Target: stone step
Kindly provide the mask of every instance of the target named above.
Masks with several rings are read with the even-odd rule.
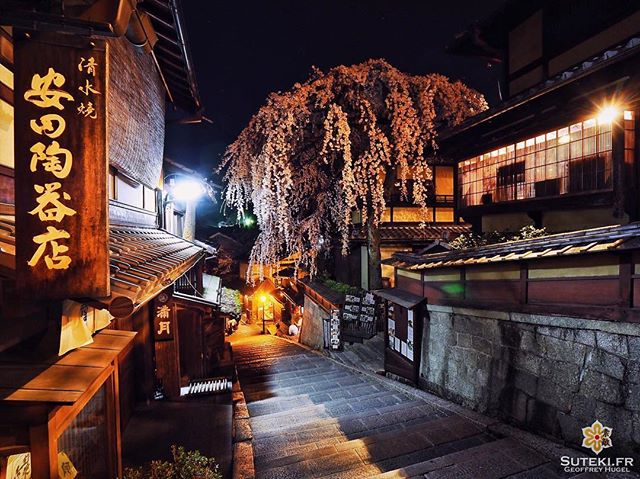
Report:
[[[311,447],[318,448],[350,440],[357,439],[376,434],[393,431],[398,431],[417,424],[424,424],[443,417],[441,413],[421,416],[410,421],[401,421],[367,429],[344,431],[340,425],[332,424],[314,428],[305,428],[300,432],[267,437],[254,441],[255,455],[264,455],[277,450],[288,450],[291,454],[310,449]]]
[[[411,401],[361,412],[350,411],[323,419],[308,419],[304,417],[296,418],[275,418],[271,421],[267,415],[262,421],[251,419],[251,425],[254,438],[258,439],[275,435],[295,434],[301,429],[308,430],[321,427],[336,426],[345,433],[363,431],[380,427],[402,421],[406,421],[431,414],[435,414],[436,410],[420,400]]]
[[[292,401],[280,401],[267,405],[263,405],[252,403],[249,407],[250,416],[257,419],[263,416],[276,417],[276,415],[285,415],[291,417],[298,415],[309,415],[313,414],[319,418],[334,414],[340,411],[342,407],[351,406],[351,410],[361,409],[367,407],[381,407],[399,403],[408,399],[400,394],[392,391],[376,391],[370,393],[347,398],[341,398],[333,400],[326,400],[319,403],[303,399]]]
[[[549,462],[547,458],[511,438],[506,438],[478,446],[451,453],[437,458],[413,464],[372,476],[371,479],[420,478],[432,479],[443,478],[476,479],[500,479],[524,472]]]
[[[323,476],[323,479],[368,479],[383,472],[405,467],[417,463],[429,460],[459,451],[479,446],[495,440],[496,439],[486,434],[478,434],[472,436],[422,449],[381,460],[374,463],[367,463],[357,468],[331,474],[327,476]]]
[[[379,384],[365,383],[349,388],[327,391],[309,393],[305,393],[288,397],[286,402],[279,397],[268,397],[251,401],[247,400],[250,412],[255,408],[257,411],[270,409],[275,410],[281,407],[285,407],[289,401],[294,404],[306,402],[312,404],[321,404],[324,402],[349,398],[355,398],[385,391]]]
[[[368,435],[363,437],[314,449],[310,448],[288,455],[277,452],[255,457],[255,464],[262,469],[280,467],[353,449],[356,450],[365,463],[376,462],[413,453],[425,449],[429,449],[442,444],[482,434],[482,429],[469,421],[459,416],[451,416],[391,431]]]
[[[270,386],[280,387],[285,388],[293,385],[297,385],[301,382],[308,384],[342,377],[353,376],[353,373],[342,368],[338,368],[329,370],[321,369],[314,369],[307,372],[302,372],[298,371],[289,373],[284,378],[277,374],[265,375],[260,377],[250,378],[243,377],[241,381],[243,389],[258,389]]]
[[[267,387],[253,388],[249,387],[245,390],[243,386],[243,391],[248,402],[275,396],[284,397],[317,392],[337,390],[343,387],[350,387],[361,384],[365,384],[366,381],[354,375],[348,375],[340,377],[336,380],[330,379],[309,384],[307,384],[301,379],[298,385],[275,389],[271,387]]]
[[[260,382],[264,378],[269,379],[273,378],[282,379],[289,379],[298,377],[302,374],[307,374],[299,371],[281,372],[282,373],[267,371],[254,375],[245,373],[243,376],[243,382],[246,384],[251,384],[255,382]],[[341,372],[345,370],[342,366],[326,362],[328,363],[320,363],[318,367],[312,368],[308,370],[308,374],[318,374],[333,372]]]

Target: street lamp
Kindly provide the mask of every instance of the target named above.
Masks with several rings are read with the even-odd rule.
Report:
[[[260,296],[260,300],[262,303],[262,334],[266,334],[265,325],[265,314],[266,302],[267,298],[264,294]]]
[[[178,172],[168,174],[164,177],[165,189],[162,208],[162,213],[166,229],[171,232],[192,241],[195,238],[196,204],[200,198],[206,195],[212,202],[216,203],[214,186],[201,177],[194,175],[189,175]],[[184,204],[184,216],[182,222],[182,226],[173,226],[173,213],[171,212],[177,202],[179,204]],[[171,210],[167,211],[168,204],[171,204]]]

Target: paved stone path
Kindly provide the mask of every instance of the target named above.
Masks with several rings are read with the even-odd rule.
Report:
[[[516,479],[570,477],[559,471],[559,462],[549,458],[511,437],[502,437],[491,433],[481,424],[393,387],[384,379],[378,379],[346,367],[300,346],[272,336],[248,335],[233,335],[233,345],[240,381],[250,414],[257,479],[330,478],[395,478],[402,477],[491,479],[508,477]],[[599,477],[585,474],[577,477]]]

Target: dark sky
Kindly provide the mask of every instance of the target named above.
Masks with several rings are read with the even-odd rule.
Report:
[[[212,172],[227,144],[233,141],[270,92],[289,89],[294,83],[306,79],[313,64],[325,70],[337,65],[358,63],[370,58],[384,58],[399,69],[412,74],[437,72],[462,81],[484,93],[491,105],[497,100],[497,69],[488,69],[481,60],[449,55],[443,51],[455,34],[475,20],[481,19],[501,4],[501,0],[450,1],[408,0],[224,0],[183,0],[182,5],[200,92],[207,116],[213,120],[213,124],[168,126],[167,155],[206,174]]]

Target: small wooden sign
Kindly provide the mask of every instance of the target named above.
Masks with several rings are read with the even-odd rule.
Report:
[[[174,316],[174,305],[170,295],[165,291],[158,295],[158,296],[154,301],[153,309],[154,321],[154,337],[156,341],[173,340],[175,323]]]
[[[108,245],[106,105],[108,71],[106,42],[94,39],[34,32],[28,33],[16,31],[14,49],[15,61],[15,158],[16,222],[16,275],[20,293],[30,298],[55,299],[78,297],[102,297],[110,295]]]

